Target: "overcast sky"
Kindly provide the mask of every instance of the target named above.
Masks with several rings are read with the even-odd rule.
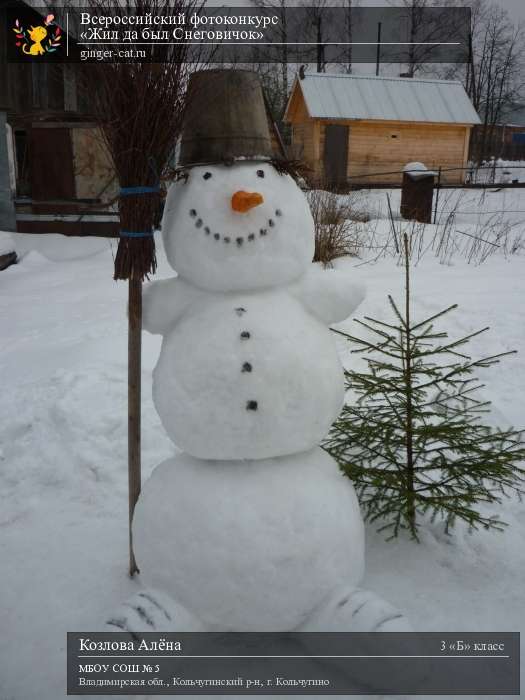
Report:
[[[516,22],[521,21],[525,23],[525,0],[489,0],[489,2],[493,2],[508,10],[509,13]],[[395,4],[395,0],[362,0],[360,3],[362,7],[371,6],[386,6]],[[470,3],[468,0],[464,0],[462,4],[468,7]],[[308,0],[304,0],[304,4],[308,5]],[[290,2],[291,5],[296,3]],[[337,4],[334,0],[333,4]],[[228,4],[228,1],[223,4]]]
[[[508,10],[510,15],[518,22],[519,21],[525,22],[525,0],[496,0],[498,4]]]
[[[525,0],[488,0],[494,2],[507,9],[513,18],[517,21],[521,21],[525,22]],[[205,3],[211,6],[248,6],[252,3],[245,0],[207,0]],[[62,7],[72,0],[56,0],[51,3],[40,0],[26,0],[31,6],[43,6],[51,4],[56,7]],[[360,4],[364,7],[369,6],[386,6],[395,4],[395,0],[361,0]],[[292,6],[300,4],[308,5],[308,0],[289,0],[286,5]],[[85,4],[80,0],[74,0],[74,4],[81,6]],[[327,4],[338,5],[338,0],[331,0]],[[469,6],[469,0],[464,0],[463,5]],[[5,0],[0,0],[1,4]]]

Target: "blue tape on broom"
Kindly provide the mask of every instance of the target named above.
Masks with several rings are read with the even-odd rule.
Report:
[[[133,238],[138,238],[151,237],[154,235],[152,231],[145,232],[127,231],[120,231],[120,236],[122,237]]]
[[[128,187],[124,187],[120,189],[120,196],[126,196],[139,194],[154,193],[160,193],[160,186],[158,185],[156,186],[142,186]]]

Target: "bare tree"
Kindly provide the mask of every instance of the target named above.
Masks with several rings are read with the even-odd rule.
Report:
[[[327,18],[325,10],[329,7],[327,0],[308,0],[300,5],[304,13],[304,22],[301,33],[303,40],[310,45],[305,48],[303,52],[303,59],[304,63],[315,63],[317,73],[322,73],[326,71],[327,62],[326,51],[326,44],[329,28],[328,24],[330,20]]]
[[[269,48],[264,46],[263,60],[255,63],[262,81],[269,108],[275,121],[281,118],[288,97],[289,87],[289,48],[288,44],[290,32],[290,14],[287,10],[286,0],[253,0],[253,4],[262,11],[277,16],[279,21],[275,28],[275,38],[276,44]],[[267,60],[271,51],[271,62]]]
[[[465,64],[448,65],[439,77],[461,80],[474,106],[481,118],[482,124],[474,130],[471,146],[471,152],[475,160],[482,160],[499,153],[501,142],[495,150],[496,128],[505,118],[505,114],[515,103],[523,100],[525,93],[525,27],[521,25],[516,26],[509,17],[507,12],[499,6],[486,0],[473,0],[471,7],[471,22],[469,42],[469,61]]]
[[[403,4],[407,12],[408,28],[408,66],[407,77],[413,78],[415,74],[419,69],[421,65],[421,59],[420,52],[415,45],[416,38],[419,36],[422,25],[424,21],[424,10],[428,4],[426,0],[403,0]]]
[[[523,26],[514,26],[505,10],[495,5],[489,6],[485,5],[477,18],[477,22],[473,25],[471,58],[465,77],[465,86],[474,106],[480,115],[482,123],[476,148],[478,157],[486,158],[492,145],[496,125],[500,123],[506,109],[514,102],[522,97],[525,82],[523,76],[525,34]]]
[[[438,8],[449,7],[452,11],[454,7],[465,6],[463,2],[455,0],[390,0],[389,4],[395,7],[400,7],[404,10],[403,17],[405,36],[408,45],[404,62],[408,66],[403,76],[413,78],[417,73],[428,72],[428,67],[431,63],[435,48],[432,44],[443,40],[444,31],[443,22],[447,22],[445,28],[449,42],[461,38],[458,34],[461,30],[461,26],[457,26],[453,12],[447,15],[443,12],[439,12]],[[433,7],[436,14],[431,13]],[[436,69],[431,69],[432,73]]]
[[[346,43],[342,50],[341,62],[343,71],[349,74],[351,74],[353,70],[353,47],[352,43],[354,39],[354,11],[359,5],[359,0],[343,0],[342,6],[345,11],[345,15],[344,38]]]
[[[309,7],[311,14],[311,21],[315,29],[316,49],[316,60],[317,72],[320,73],[325,72],[326,68],[325,45],[323,41],[325,28],[324,25],[323,11],[326,4],[326,0],[315,0]]]

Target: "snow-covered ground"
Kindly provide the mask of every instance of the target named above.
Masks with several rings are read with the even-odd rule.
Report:
[[[525,179],[525,161],[509,161],[499,158],[486,161],[476,170],[471,172],[472,181],[477,182],[486,182],[490,183],[509,182],[516,180],[523,183]]]
[[[127,576],[126,315],[126,284],[112,281],[114,243],[101,239],[15,236],[15,249],[25,251],[19,264],[0,273],[0,499],[0,700],[58,700],[65,697],[65,661],[66,631],[99,630],[108,614],[141,585]],[[418,631],[525,631],[525,505],[510,499],[497,509],[509,526],[504,533],[467,533],[460,524],[452,536],[445,536],[437,523],[423,529],[420,545],[403,538],[387,544],[370,526],[367,530],[367,569],[364,584],[404,610]],[[524,424],[525,368],[523,306],[525,295],[525,258],[499,248],[480,265],[470,264],[458,251],[441,264],[438,256],[427,252],[414,268],[412,278],[414,314],[426,317],[455,302],[460,308],[442,321],[451,336],[464,334],[489,324],[491,330],[471,341],[472,355],[489,355],[512,349],[521,351],[486,372],[484,395],[494,402],[494,421],[520,426]],[[403,277],[393,257],[382,255],[374,264],[346,258],[337,265],[368,286],[368,296],[356,314],[386,319],[390,312],[385,295],[402,296]],[[175,450],[163,430],[151,400],[151,371],[157,359],[160,339],[144,334],[143,355],[143,470],[145,479],[156,464]],[[516,190],[484,195],[469,190],[456,207],[466,212],[462,223],[475,229],[494,210],[505,209],[516,233],[525,231],[523,196]],[[386,195],[373,192],[361,206],[377,218],[385,215]],[[389,223],[383,219],[372,223],[378,240],[388,235]],[[159,277],[172,276],[161,248]],[[392,192],[392,206],[397,212],[399,192]],[[1,237],[0,248],[11,247],[5,235]],[[351,319],[340,327],[354,330]],[[428,238],[436,232],[430,227],[424,235]],[[375,258],[373,249],[364,254]]]

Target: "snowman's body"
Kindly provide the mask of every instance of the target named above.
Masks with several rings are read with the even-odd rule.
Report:
[[[261,459],[305,451],[323,439],[340,410],[343,402],[342,372],[330,332],[320,321],[307,312],[299,301],[286,291],[267,290],[249,293],[207,294],[193,304],[165,337],[159,361],[154,373],[154,396],[157,409],[167,432],[181,449],[202,459]]]
[[[315,229],[305,197],[289,175],[279,174],[269,163],[193,167],[169,192],[162,225],[166,254],[179,277],[151,284],[144,297],[144,328],[164,336],[160,358],[154,373],[154,402],[167,432],[186,453],[161,464],[145,484],[134,515],[134,548],[143,579],[168,594],[199,620],[194,629],[277,630],[322,628],[324,605],[329,616],[353,616],[350,593],[363,575],[364,530],[354,489],[331,457],[317,446],[343,405],[343,375],[328,325],[345,319],[362,300],[362,291],[349,282],[346,275],[311,264]]]

